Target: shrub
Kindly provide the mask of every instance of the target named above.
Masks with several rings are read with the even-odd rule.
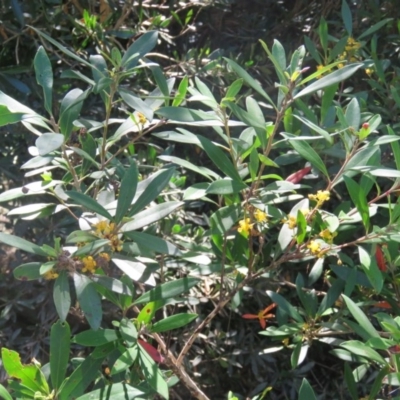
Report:
[[[53,69],[46,50],[40,46],[34,60],[37,83],[42,87],[46,117],[0,92],[0,124],[21,123],[38,138],[29,152],[33,157],[21,167],[38,180],[0,194],[0,202],[26,198],[30,202],[9,212],[25,220],[52,219],[57,228],[44,244],[1,232],[0,241],[32,255],[12,272],[17,279],[53,281],[53,297],[58,319],[51,327],[49,364],[22,364],[18,352],[2,347],[2,364],[11,378],[9,388],[15,397],[39,399],[139,398],[168,397],[178,379],[196,399],[208,399],[200,378],[195,380],[192,353],[221,313],[228,311],[242,327],[255,321],[261,325],[260,335],[237,341],[237,355],[255,370],[269,362],[294,370],[290,387],[280,371],[270,379],[257,377],[251,395],[261,399],[268,393],[278,399],[279,392],[304,399],[316,398],[308,370],[315,370],[313,361],[328,351],[344,371],[334,383],[354,400],[361,394],[374,398],[387,387],[398,385],[398,308],[397,255],[399,208],[397,195],[400,161],[399,138],[391,127],[382,125],[382,117],[367,107],[367,99],[346,86],[347,79],[374,66],[379,70],[380,60],[366,58],[364,38],[371,38],[388,20],[373,25],[356,40],[352,35],[351,14],[343,1],[342,11],[346,34],[330,49],[326,23],[322,20],[319,30],[323,56],[309,39],[305,45],[320,66],[314,71],[307,70],[305,46],[301,46],[288,57],[282,44],[276,39],[271,48],[261,43],[277,75],[276,92],[271,96],[249,73],[229,57],[218,62],[236,76],[218,99],[200,78],[166,79],[160,67],[146,56],[157,45],[157,31],[148,31],[122,53],[116,47],[84,59],[41,31],[32,28],[44,40],[91,72],[91,77],[74,68],[63,75],[82,82],[64,95],[58,111],[53,102]],[[71,333],[68,316],[71,306],[79,305],[90,329]],[[148,74],[158,85],[143,94],[126,85],[127,79]],[[211,345],[205,350],[227,370],[242,364]],[[94,120],[84,106],[93,95],[102,98],[105,119]],[[207,165],[173,152],[173,142],[195,151]],[[394,156],[394,169],[381,161],[381,149],[389,145]],[[208,203],[210,212],[205,216],[190,210],[203,209]],[[176,330],[181,333],[170,347],[168,338]],[[112,321],[104,321],[103,314],[111,309]],[[193,184],[187,180],[188,171],[197,175]],[[230,334],[228,325],[215,330]],[[257,354],[245,357],[253,346]],[[0,395],[11,398],[3,386]],[[240,398],[231,391],[228,398]],[[209,300],[202,306],[199,299]]]

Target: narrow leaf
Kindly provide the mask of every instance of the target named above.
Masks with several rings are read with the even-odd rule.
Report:
[[[151,301],[165,300],[179,295],[187,291],[194,286],[199,283],[199,279],[191,277],[179,279],[169,282],[165,283],[156,287],[145,293],[137,299],[134,303],[135,304],[147,303]]]
[[[131,206],[132,201],[135,195],[138,181],[138,171],[137,166],[134,161],[131,166],[126,170],[123,178],[121,182],[116,211],[115,217],[115,221],[117,224],[122,221],[123,218],[126,214]]]
[[[57,391],[65,378],[70,354],[70,328],[67,322],[58,321],[51,326],[50,341],[50,374],[53,388]]]
[[[66,191],[65,193],[73,200],[79,204],[83,206],[90,211],[94,212],[104,217],[109,220],[113,219],[109,212],[103,207],[95,200],[89,196],[79,192],[73,191]]]

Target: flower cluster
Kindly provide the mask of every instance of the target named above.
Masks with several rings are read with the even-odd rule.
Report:
[[[256,209],[253,215],[254,215],[255,220],[259,223],[262,223],[267,222],[268,219],[267,214],[259,209]]]
[[[356,40],[352,37],[349,37],[346,44],[345,49],[348,52],[354,52],[361,48],[361,43]]]
[[[43,275],[43,278],[47,280],[51,280],[56,279],[59,275],[60,274],[53,269],[52,269],[48,271]]]
[[[318,258],[322,258],[324,253],[321,248],[321,243],[317,241],[313,240],[307,245],[307,247],[310,251],[311,254],[317,256]]]
[[[95,272],[97,265],[97,264],[93,257],[91,256],[87,256],[82,259],[83,264],[82,271],[83,272],[88,272],[92,274]]]
[[[252,213],[253,215],[254,223],[251,222],[251,218],[245,218],[239,222],[238,233],[242,233],[246,236],[252,232],[254,233],[251,234],[256,236],[260,234],[255,230],[252,229],[256,222],[258,224],[262,224],[268,222],[268,215],[263,211],[257,208],[254,208]]]
[[[137,112],[137,116],[136,114],[139,124],[144,125],[147,121],[147,119],[143,113],[139,112]]]
[[[329,191],[323,191],[319,190],[316,195],[312,194],[309,194],[308,196],[310,200],[317,201],[317,203],[316,207],[319,208],[324,202],[329,200],[330,199],[330,195]]]
[[[95,231],[94,234],[100,238],[109,239],[111,247],[113,252],[121,251],[123,242],[119,238],[116,232],[116,227],[115,223],[106,221],[105,219],[94,224]]]
[[[345,51],[338,56],[338,61],[343,61],[338,64],[339,69],[344,67],[346,61],[350,62],[354,62],[358,61],[358,58],[356,54],[360,48],[361,48],[362,44],[351,37],[349,37],[346,42]]]
[[[289,214],[287,218],[285,218],[280,222],[285,223],[288,225],[289,229],[295,229],[297,226],[297,216],[293,215],[294,214]],[[300,211],[306,218],[309,213],[311,211],[308,209],[301,209]]]
[[[325,229],[319,233],[319,235],[326,243],[331,244],[333,243],[333,239],[337,236],[337,232],[330,232],[329,229]]]
[[[254,224],[250,223],[250,218],[246,218],[240,221],[239,222],[238,232],[247,235],[251,232],[252,229]]]
[[[91,274],[94,274],[97,268],[106,268],[108,265],[111,258],[109,254],[105,253],[101,253],[95,257],[89,255],[82,258],[81,263],[82,261],[82,267],[81,271],[84,273],[87,272]]]

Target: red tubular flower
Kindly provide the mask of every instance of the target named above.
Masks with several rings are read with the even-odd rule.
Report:
[[[378,245],[377,244],[375,256],[378,267],[380,271],[385,272],[387,271],[386,261],[385,260],[381,247]]]
[[[286,181],[290,182],[295,184],[300,182],[303,178],[306,175],[311,171],[312,167],[310,166],[308,166],[288,176],[285,180]]]
[[[266,320],[272,318],[276,315],[270,313],[270,314],[267,313],[277,306],[273,303],[267,307],[263,310],[259,311],[259,313],[257,314],[244,314],[243,313],[242,318],[247,319],[258,319],[261,327],[263,329],[267,328],[266,327]]]

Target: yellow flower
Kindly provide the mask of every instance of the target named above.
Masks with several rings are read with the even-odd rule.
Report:
[[[105,231],[109,229],[109,225],[107,221],[105,220],[101,220],[103,221],[100,221],[94,225],[95,230],[95,234],[99,236],[103,236]]]
[[[317,68],[317,71],[319,71],[325,67],[324,65],[319,65],[315,68]],[[317,80],[318,79],[322,78],[324,74],[320,74],[322,75],[317,76]]]
[[[263,222],[267,222],[267,214],[259,209],[256,209],[254,213],[254,218],[255,218],[257,222],[261,223]]]
[[[354,38],[350,37],[347,40],[346,46],[345,47],[346,51],[354,51],[358,50],[361,46],[361,43],[355,40]]]
[[[330,199],[330,195],[329,191],[323,191],[319,190],[316,195],[312,194],[309,194],[308,196],[310,200],[317,201],[317,206],[315,207],[320,207],[324,202],[329,200]]]
[[[101,238],[108,239],[110,240],[110,244],[112,248],[113,251],[121,251],[123,242],[119,239],[118,234],[114,231],[116,231],[116,226],[114,222],[109,223],[108,221],[104,220],[102,220],[95,224],[94,225],[95,231],[95,235],[96,235]]]
[[[314,241],[310,241],[310,242],[307,246],[307,247],[313,255],[317,255],[319,254],[321,250],[321,246],[319,242]]]
[[[82,272],[88,272],[93,274],[95,272],[97,264],[95,260],[94,260],[92,256],[87,256],[82,259],[82,261],[84,265],[82,269]]]
[[[108,262],[109,262],[111,258],[109,254],[107,253],[102,252],[102,253],[99,254],[99,258],[100,257],[104,259]]]
[[[366,68],[365,71],[368,76],[371,76],[374,72],[375,71],[371,68]]]
[[[327,242],[327,243],[331,244],[333,243],[333,239],[337,236],[337,232],[330,233],[329,229],[325,229],[319,233],[319,236]]]
[[[239,225],[238,232],[240,233],[244,233],[245,235],[249,234],[254,224],[251,224],[250,222],[250,218],[246,218],[240,221],[239,220]]]
[[[143,113],[139,112],[137,114],[137,119],[138,119],[140,124],[143,125],[147,122],[147,118],[145,117]]]
[[[43,275],[44,279],[48,280],[52,280],[57,278],[59,275],[59,273],[55,271],[53,270],[55,269],[52,269],[48,271]]]
[[[286,223],[288,225],[289,229],[293,229],[296,228],[297,224],[297,219],[295,215],[290,214],[287,216],[289,217],[282,220],[282,223]]]
[[[118,252],[122,250],[123,241],[119,239],[117,235],[114,235],[111,239],[111,245],[112,249],[114,252]]]

